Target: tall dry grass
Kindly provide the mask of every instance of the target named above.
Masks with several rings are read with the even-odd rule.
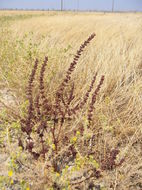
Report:
[[[22,21],[20,20],[12,23],[10,28],[14,37],[21,37],[26,33],[33,32],[32,40],[36,42],[44,34],[44,38],[40,40],[38,47],[39,51],[43,54],[48,54],[52,57],[49,61],[50,68],[56,70],[56,66],[60,73],[60,79],[65,69],[68,68],[68,65],[81,41],[92,32],[96,32],[96,38],[90,48],[86,51],[86,55],[82,58],[76,72],[75,76],[78,80],[79,90],[77,93],[82,93],[91,79],[95,71],[99,68],[100,75],[105,73],[106,79],[105,87],[104,91],[106,96],[109,96],[117,111],[116,106],[119,108],[120,116],[126,117],[125,122],[130,123],[138,114],[140,117],[141,109],[141,98],[140,94],[141,88],[141,81],[140,83],[141,76],[142,48],[141,44],[142,40],[142,14],[105,14],[101,13],[96,14],[90,13],[54,13],[54,12],[42,17],[26,19]],[[55,82],[53,79],[54,89],[56,86]],[[127,105],[123,104],[127,101]],[[61,52],[61,55],[57,55]]]

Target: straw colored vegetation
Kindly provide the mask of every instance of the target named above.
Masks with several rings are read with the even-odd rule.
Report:
[[[72,189],[119,190],[138,190],[142,189],[142,78],[142,13],[127,13],[121,14],[101,13],[51,12],[1,11],[0,14],[0,189],[27,190],[31,189],[35,190],[58,189]],[[66,84],[67,88],[63,95],[67,97],[74,85],[74,94],[75,98],[71,104],[72,108],[84,100],[85,95],[89,88],[97,71],[97,77],[95,83],[91,88],[91,95],[85,100],[84,107],[74,114],[70,113],[71,117],[69,120],[65,118],[59,135],[60,141],[57,146],[54,136],[58,136],[58,127],[60,131],[60,125],[54,118],[52,121],[52,114],[58,114],[59,104],[61,100],[57,99],[57,95],[61,96],[60,85],[64,88],[62,83],[66,76],[66,72],[74,58],[74,56],[82,43],[93,33],[97,34],[87,45],[81,54],[73,72],[71,70],[71,80]],[[25,129],[22,130],[22,122],[28,118],[30,110],[29,106],[36,96],[38,92],[38,87],[41,94],[41,104],[40,110],[44,111],[44,104],[42,100],[46,97],[52,105],[52,110],[50,114],[48,124],[46,120],[46,114],[38,120],[30,118],[34,124],[32,131],[32,139],[35,145],[27,144],[29,132],[24,131],[29,124],[24,125]],[[35,152],[39,152],[43,143],[36,132],[36,127],[45,119],[48,133],[44,134],[44,144],[46,143],[48,150],[45,154],[33,155],[33,147]],[[98,86],[103,75],[105,79],[100,86],[99,91],[94,95],[93,92]],[[56,127],[57,131],[53,136],[53,123]],[[70,147],[72,152],[71,160],[68,151]],[[93,104],[93,94],[96,99],[95,105]],[[33,100],[30,95],[33,86]],[[35,62],[38,58],[38,66],[36,69]],[[92,118],[89,120],[89,110]],[[48,61],[44,58],[48,55]],[[36,71],[36,75],[30,73]],[[43,97],[43,91],[44,89],[45,97]]]

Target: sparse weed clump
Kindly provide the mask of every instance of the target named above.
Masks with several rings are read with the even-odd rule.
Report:
[[[27,113],[20,121],[21,125],[21,134],[19,137],[19,145],[24,151],[28,151],[33,157],[36,160],[41,160],[45,163],[44,168],[48,186],[50,186],[54,189],[61,189],[65,188],[69,189],[73,186],[79,185],[91,179],[100,178],[102,175],[102,170],[110,170],[121,164],[122,160],[118,165],[115,161],[119,151],[115,149],[113,150],[108,150],[106,156],[100,161],[99,156],[100,152],[98,152],[95,146],[95,142],[97,138],[94,134],[93,117],[94,106],[98,95],[104,81],[104,76],[101,76],[100,81],[95,88],[95,84],[98,72],[96,72],[88,89],[83,98],[78,101],[75,95],[75,82],[72,81],[72,75],[81,56],[84,50],[87,46],[94,38],[96,34],[92,34],[80,47],[68,69],[62,82],[59,86],[54,95],[54,99],[47,96],[48,92],[48,89],[45,78],[45,73],[48,62],[48,57],[45,58],[40,70],[39,76],[37,76],[37,71],[39,67],[39,61],[37,58],[36,60],[29,79],[27,91],[28,106]],[[82,124],[85,117],[85,124],[83,125],[77,121],[79,117],[82,117]],[[86,104],[89,105],[86,111]],[[79,176],[75,177],[77,172]]]

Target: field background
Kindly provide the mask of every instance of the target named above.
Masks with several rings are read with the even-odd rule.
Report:
[[[107,189],[141,190],[142,186],[140,179],[142,178],[142,79],[142,13],[110,13],[68,12],[16,11],[1,11],[0,14],[0,112],[1,110],[0,128],[1,132],[0,143],[6,145],[6,148],[0,148],[0,175],[7,175],[8,170],[7,165],[9,154],[14,150],[16,145],[8,141],[8,132],[3,132],[6,128],[8,131],[10,127],[9,123],[3,124],[4,118],[7,122],[12,119],[12,116],[7,119],[6,114],[11,112],[17,114],[22,110],[25,99],[25,92],[29,74],[34,63],[36,56],[42,61],[47,54],[49,58],[48,69],[46,76],[49,87],[48,93],[52,96],[56,90],[76,52],[80,45],[90,34],[95,33],[96,37],[85,51],[78,64],[73,77],[76,82],[76,94],[78,98],[81,98],[88,87],[95,72],[98,70],[99,76],[105,74],[105,81],[100,93],[95,109],[94,118],[104,130],[104,136],[105,142],[112,146],[117,146],[121,149],[120,157],[126,156],[126,161],[119,169],[108,174],[107,172],[100,183]],[[113,183],[113,188],[110,187]]]

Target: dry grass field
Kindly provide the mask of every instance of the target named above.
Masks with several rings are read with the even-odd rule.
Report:
[[[85,190],[89,189],[102,190],[142,190],[142,85],[142,13],[105,13],[73,12],[11,11],[1,11],[0,14],[0,190],[21,190],[72,189],[78,189]],[[45,56],[48,56],[48,61],[47,68],[45,72],[45,82],[46,96],[50,97],[50,101],[54,102],[56,92],[63,80],[76,52],[80,46],[92,33],[96,34],[95,38],[92,40],[81,56],[72,75],[71,82],[75,87],[75,101],[76,105],[83,98],[91,83],[93,77],[96,72],[98,73],[95,85],[97,86],[102,75],[105,77],[103,84],[97,96],[96,102],[94,106],[92,124],[91,128],[87,128],[87,111],[89,107],[90,96],[83,110],[78,113],[69,124],[65,122],[65,126],[62,130],[62,135],[67,132],[69,126],[71,138],[74,142],[70,141],[77,153],[77,158],[69,163],[64,163],[64,167],[59,171],[53,171],[54,168],[46,167],[47,163],[50,163],[49,157],[56,154],[54,147],[55,145],[50,137],[46,134],[47,141],[51,155],[45,160],[41,157],[37,160],[33,159],[26,149],[22,150],[18,145],[18,138],[26,138],[21,131],[20,118],[25,116],[27,112],[28,103],[26,95],[28,80],[36,58],[38,58],[41,66]],[[106,159],[107,165],[111,164],[111,158],[107,155],[113,150],[119,150],[113,167],[107,167],[103,168],[102,158]],[[101,176],[97,178],[96,176],[91,177],[90,171],[86,170],[87,167],[92,167],[92,164],[95,169],[101,171]],[[95,143],[91,148],[94,154],[89,155],[90,147],[86,148],[81,144],[84,139],[88,138],[90,143]],[[67,147],[65,142],[59,145],[61,152],[58,153],[63,160],[62,154]],[[71,169],[76,162],[78,167],[70,174]],[[71,136],[74,129],[77,131],[78,136]],[[88,173],[89,177],[84,176],[84,170]],[[84,127],[83,135],[80,130],[82,126]],[[37,77],[34,84],[38,83]],[[41,72],[38,67],[37,73]]]

